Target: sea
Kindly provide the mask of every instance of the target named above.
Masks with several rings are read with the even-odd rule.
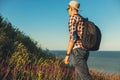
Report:
[[[113,73],[114,74],[115,73],[120,74],[120,51],[90,51],[90,54],[87,62],[89,69],[100,71],[102,71],[106,73]],[[57,56],[64,58],[65,56],[66,51],[64,50],[52,50],[51,53],[55,54]],[[72,54],[70,57],[70,64],[72,65],[73,64],[72,61]]]

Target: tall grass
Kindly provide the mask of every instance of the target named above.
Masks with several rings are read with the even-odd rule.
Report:
[[[6,62],[5,61],[1,61],[0,64],[0,80],[75,80],[75,75],[74,68],[73,66],[65,65],[63,63],[61,59],[57,58],[55,61],[51,60],[45,60],[41,58],[39,60],[35,60],[38,62],[34,62],[38,64],[36,64],[30,63],[32,64],[27,64],[21,65],[21,67],[16,66],[12,67],[10,66],[12,65],[6,64]],[[105,73],[102,71],[100,71],[90,70],[90,74],[91,74],[94,80],[120,80],[120,75],[116,74]]]
[[[59,57],[57,57],[54,59],[52,59],[52,58],[48,56],[42,57],[38,57],[38,56],[34,54],[30,54],[30,53],[25,46],[21,43],[16,42],[15,45],[16,45],[16,49],[14,53],[10,56],[12,57],[6,58],[9,60],[1,59],[0,62],[0,80],[75,80],[75,76],[74,67],[69,65],[65,65],[63,62],[63,59]],[[116,74],[105,73],[101,71],[98,71],[90,70],[90,74],[91,74],[94,80],[120,80],[120,75]]]

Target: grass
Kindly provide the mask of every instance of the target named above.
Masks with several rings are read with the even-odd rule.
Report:
[[[12,67],[8,64],[5,63],[5,61],[1,61],[0,64],[1,62],[0,67],[0,80],[75,80],[75,75],[74,68],[73,66],[65,65],[63,63],[61,59],[57,59],[54,61],[50,60],[52,61],[48,61],[46,60],[40,59],[41,64],[37,65],[33,64],[22,65],[21,67],[15,67],[17,66]],[[102,71],[100,71],[90,70],[90,74],[91,74],[94,80],[120,80],[120,75],[116,74],[105,73]]]
[[[12,55],[11,56],[7,55],[9,56],[5,59],[0,58],[0,80],[75,80],[75,76],[74,67],[70,65],[66,65],[63,63],[63,59],[59,57],[52,57],[51,58],[52,54],[48,56],[38,57],[38,55],[32,54],[31,54],[25,46],[21,43],[16,43],[16,49]],[[100,71],[90,70],[90,74],[91,74],[94,80],[120,80],[120,75],[116,74],[105,73],[102,71]],[[39,54],[43,54],[45,53],[41,53]],[[47,54],[47,51],[46,52]]]

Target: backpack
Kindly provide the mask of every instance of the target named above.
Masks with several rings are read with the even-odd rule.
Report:
[[[88,18],[84,18],[81,16],[83,22],[83,26],[84,26],[81,39],[80,39],[84,48],[88,50],[94,51],[98,50],[100,45],[101,39],[101,32],[99,28],[91,21],[88,20]]]

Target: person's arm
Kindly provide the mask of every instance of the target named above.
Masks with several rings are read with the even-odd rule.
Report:
[[[69,41],[68,46],[67,53],[65,54],[70,54],[73,48],[74,44],[74,42],[73,41]]]
[[[69,64],[69,62],[70,54],[72,50],[77,37],[76,24],[76,19],[73,15],[71,18],[70,16],[69,27],[70,39],[68,43],[68,47],[66,55],[64,61],[65,64]]]
[[[70,41],[69,40],[68,47],[68,48],[64,61],[65,64],[69,64],[69,62],[70,54],[73,48],[74,44],[74,42]]]

